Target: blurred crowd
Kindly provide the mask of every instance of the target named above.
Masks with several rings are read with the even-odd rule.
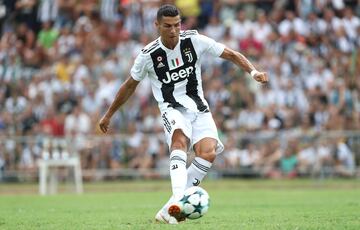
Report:
[[[347,136],[344,132],[360,130],[360,0],[182,0],[168,1],[146,0],[1,0],[0,7],[0,175],[8,171],[36,171],[36,160],[42,157],[44,138],[66,138],[71,140],[74,151],[79,152],[83,169],[153,169],[163,172],[168,169],[168,149],[164,141],[162,124],[157,106],[152,96],[150,82],[145,79],[139,86],[135,94],[113,118],[109,136],[101,136],[96,123],[112,101],[120,85],[128,76],[133,60],[145,45],[158,37],[154,22],[159,4],[173,3],[178,6],[183,17],[182,29],[194,29],[242,53],[252,61],[258,69],[268,72],[270,81],[267,86],[260,86],[239,68],[218,58],[205,58],[202,67],[204,92],[210,106],[226,149],[213,166],[230,174],[238,169],[247,174],[277,178],[324,174],[328,175],[353,176],[359,161],[360,134]],[[109,138],[116,134],[125,134],[125,136]],[[341,132],[336,137],[327,134]]]

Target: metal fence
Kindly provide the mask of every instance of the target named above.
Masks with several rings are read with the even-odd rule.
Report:
[[[322,132],[293,130],[284,132],[230,133],[220,135],[225,145],[225,151],[217,157],[209,174],[210,177],[251,177],[274,178],[313,177],[359,177],[360,153],[360,132],[340,131]],[[38,181],[38,167],[37,163],[39,159],[65,159],[76,156],[80,158],[84,180],[107,180],[123,178],[163,178],[168,177],[169,159],[169,151],[162,135],[136,133],[129,135],[97,136],[77,136],[62,138],[39,136],[26,136],[0,137],[0,181]],[[60,179],[66,180],[72,172],[65,169],[60,172]],[[192,163],[193,153],[189,155],[188,163]]]

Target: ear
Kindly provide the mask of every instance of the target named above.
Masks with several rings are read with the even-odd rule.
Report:
[[[155,23],[154,23],[156,28],[159,29],[160,24],[157,19],[156,21],[155,19]]]

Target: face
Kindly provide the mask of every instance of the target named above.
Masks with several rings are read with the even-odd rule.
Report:
[[[169,17],[165,16],[160,19],[162,20],[156,21],[156,27],[157,27],[161,37],[163,44],[169,48],[174,48],[178,42],[181,24],[181,20],[180,15],[173,17]]]

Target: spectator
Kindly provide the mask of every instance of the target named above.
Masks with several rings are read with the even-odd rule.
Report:
[[[223,37],[225,33],[225,29],[223,25],[220,22],[218,17],[214,15],[212,15],[209,20],[209,23],[205,26],[204,30],[204,34],[208,36],[212,36],[214,40],[218,41]]]
[[[239,41],[244,39],[248,37],[250,30],[252,26],[252,22],[246,18],[246,14],[244,10],[240,9],[237,13],[237,17],[234,21],[230,28],[231,28],[230,32],[231,36]]]
[[[295,147],[293,146],[289,146],[285,151],[285,155],[281,157],[280,162],[280,169],[283,176],[287,178],[293,178],[297,176],[297,172],[298,160],[296,154],[297,153]]]
[[[41,23],[44,23],[50,21],[55,21],[58,15],[59,5],[59,1],[57,0],[41,0],[38,9],[38,16],[39,18]]]
[[[46,49],[52,48],[56,41],[58,37],[59,33],[56,29],[52,28],[52,22],[48,21],[42,24],[42,28],[38,35],[38,42],[40,46]]]
[[[224,168],[229,169],[235,169],[239,168],[240,164],[240,156],[241,152],[237,145],[237,141],[234,136],[229,136],[229,137],[226,143],[225,144],[225,150],[223,154],[224,158]]]
[[[336,150],[336,171],[340,176],[349,177],[355,174],[355,167],[354,156],[353,154],[346,144],[342,140],[338,140]]]
[[[16,21],[22,23],[20,22],[26,23],[31,30],[36,31],[37,31],[38,27],[36,19],[37,17],[37,1],[35,0],[15,0],[16,20]]]

